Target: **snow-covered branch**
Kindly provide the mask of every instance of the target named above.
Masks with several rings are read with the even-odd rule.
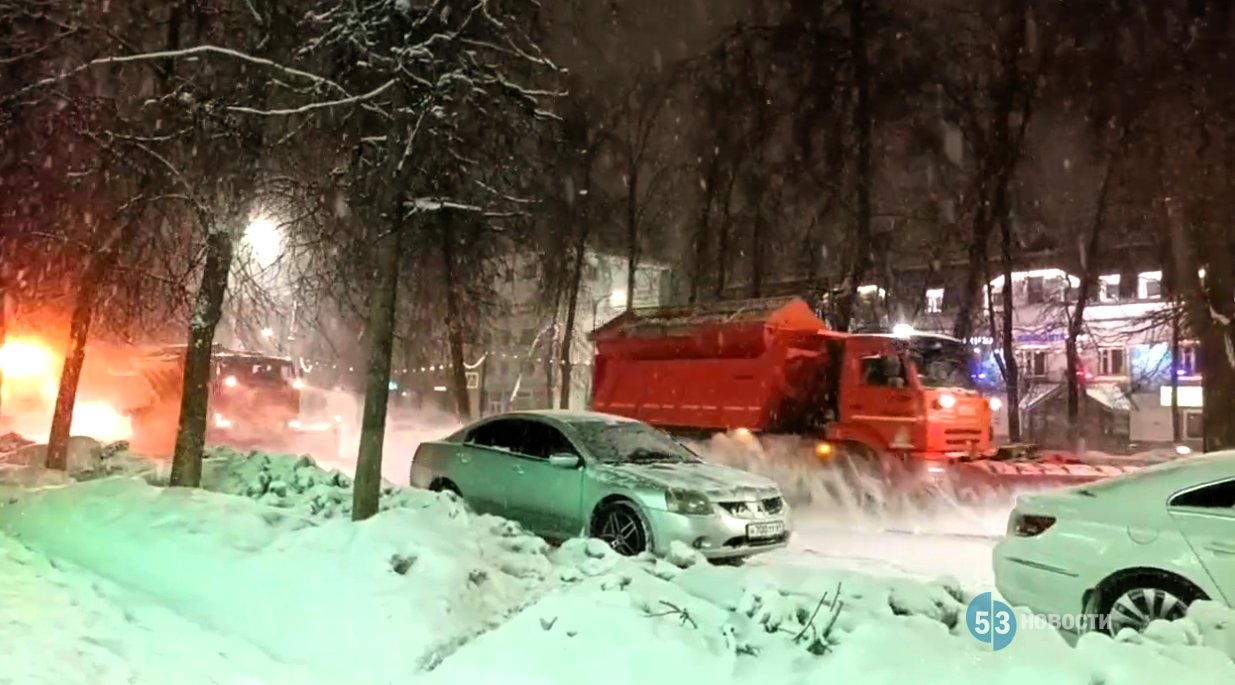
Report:
[[[249,107],[237,106],[228,107],[229,111],[262,116],[287,116],[305,114],[318,110],[362,103],[377,97],[391,88],[398,81],[393,79],[367,93],[331,101],[310,103],[299,107],[293,108],[273,110],[261,110]]]
[[[422,197],[410,200],[406,203],[412,214],[451,210],[480,214],[484,214],[484,210],[478,206],[461,203],[445,198]]]
[[[121,64],[213,55],[226,57],[273,69],[330,89],[348,98],[354,97],[345,88],[331,80],[313,73],[287,66],[268,59],[254,56],[234,49],[213,45],[202,45],[182,49],[151,52],[132,55],[112,56],[95,59],[51,77],[45,78],[6,96],[5,100],[11,100],[33,90],[52,85],[94,68]]]

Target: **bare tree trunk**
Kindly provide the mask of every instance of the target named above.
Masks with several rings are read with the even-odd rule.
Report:
[[[107,242],[102,250],[89,258],[89,263],[80,280],[70,323],[69,345],[63,363],[48,441],[46,464],[48,469],[67,470],[67,455],[72,421],[80,378],[85,359],[85,350],[96,302],[96,296],[108,273],[116,264],[125,247],[136,237],[140,225],[137,220],[128,220]]]
[[[1007,198],[998,193],[996,208],[1002,209],[1001,230],[1002,236],[1001,251],[1003,274],[1003,306],[1002,310],[1003,332],[1002,346],[1004,359],[1009,439],[1010,443],[1017,443],[1021,441],[1019,381],[1019,370],[1015,356],[1014,313],[1013,298],[1012,225],[1006,209],[1003,205]]]
[[[1108,159],[1098,194],[1094,219],[1087,242],[1083,247],[1081,263],[1082,267],[1077,299],[1070,317],[1065,345],[1067,369],[1067,393],[1068,443],[1082,453],[1080,421],[1081,397],[1078,340],[1084,328],[1084,316],[1087,304],[1097,280],[1098,255],[1114,162]]]
[[[69,342],[60,377],[58,390],[53,412],[46,455],[46,468],[54,470],[67,470],[68,450],[72,421],[79,382],[85,359],[85,348],[93,316],[95,295],[109,265],[102,264],[110,260],[104,255],[95,255],[80,281],[70,322]]]
[[[965,284],[962,290],[956,317],[954,321],[952,335],[965,342],[972,336],[974,309],[978,298],[978,294],[982,289],[982,276],[988,273],[988,248],[991,230],[990,214],[986,206],[980,206],[977,211],[968,251],[968,267]]]
[[[487,374],[489,363],[489,353],[486,353],[480,362],[478,385],[478,396],[477,417],[482,418],[486,415],[488,406],[487,393]]]
[[[471,421],[471,406],[466,377],[462,304],[459,299],[456,257],[456,246],[454,241],[457,237],[454,218],[449,210],[443,210],[439,219],[441,226],[439,227],[446,285],[446,319],[449,349],[452,393],[455,399],[456,411],[462,421]]]
[[[555,311],[551,328],[551,333],[546,348],[542,368],[545,378],[545,395],[542,407],[551,409],[554,405],[554,391],[556,378],[555,369],[558,351],[556,346],[557,334],[557,315]]]
[[[586,258],[587,241],[589,236],[589,223],[586,219],[582,224],[581,233],[577,238],[568,294],[567,308],[560,353],[560,370],[561,374],[559,404],[560,409],[568,409],[570,404],[570,395],[573,378],[573,362],[571,353],[573,347],[579,296]]]
[[[709,159],[699,211],[694,240],[694,262],[689,285],[688,303],[692,305],[697,303],[702,286],[710,238],[709,234],[712,209],[717,191],[716,187],[719,180],[719,156],[712,154]]]
[[[953,336],[966,341],[972,332],[974,306],[981,288],[980,278],[986,271],[988,242],[996,223],[1003,224],[1007,211],[1007,191],[1022,154],[1025,133],[1033,113],[1033,89],[1037,85],[1021,72],[1020,62],[1025,47],[1029,18],[1029,0],[1011,0],[1009,10],[1005,16],[1010,23],[999,39],[1000,76],[998,82],[992,86],[994,106],[990,119],[989,145],[982,156],[983,164],[978,179],[976,191],[978,206],[975,212],[968,256],[968,272],[953,328]],[[1023,95],[1018,132],[1014,135],[1011,125],[1018,95]],[[1010,427],[1012,421],[1013,407],[1009,407]]]
[[[751,275],[750,290],[750,298],[755,299],[761,297],[763,293],[764,258],[763,241],[767,235],[764,224],[763,201],[765,190],[765,184],[762,179],[758,179],[751,200],[754,207],[755,214],[750,236]]]
[[[847,331],[852,321],[858,290],[871,267],[872,208],[871,203],[872,161],[872,119],[870,99],[870,80],[866,30],[866,0],[846,0],[850,29],[850,57],[853,64],[857,100],[853,115],[857,147],[856,171],[857,211],[854,239],[854,254],[837,311],[838,327]]]
[[[730,260],[730,239],[732,202],[733,188],[736,181],[736,172],[731,172],[727,181],[722,203],[721,225],[718,237],[717,264],[717,277],[714,292],[714,300],[722,300],[727,282],[728,268]]]
[[[628,181],[626,209],[627,213],[627,277],[625,311],[631,311],[634,306],[636,283],[636,271],[638,264],[639,241],[638,220],[638,190],[639,170],[637,165],[632,162],[628,169]]]
[[[1170,241],[1174,254],[1175,267],[1181,293],[1187,305],[1188,327],[1199,338],[1200,374],[1203,379],[1203,451],[1210,452],[1235,447],[1235,314],[1235,291],[1229,247],[1224,229],[1205,224],[1185,231],[1182,209],[1174,206],[1171,199],[1165,201]],[[1199,265],[1193,249],[1191,239],[1196,239],[1206,258],[1206,274],[1203,288],[1198,275]]]
[[[202,455],[205,443],[209,402],[209,387],[214,333],[220,319],[228,282],[233,254],[233,239],[231,233],[212,216],[206,243],[206,258],[201,280],[195,300],[194,315],[189,327],[189,339],[185,357],[179,423],[175,444],[170,481],[171,486],[196,487],[200,485]]]
[[[378,512],[380,503],[382,461],[388,403],[398,286],[402,253],[404,214],[401,193],[397,193],[392,209],[391,230],[378,241],[374,248],[377,259],[377,282],[369,304],[369,316],[364,335],[369,342],[364,403],[359,447],[353,492],[352,520],[357,521],[367,520]]]
[[[1170,406],[1171,416],[1172,440],[1176,445],[1183,441],[1183,427],[1178,403],[1180,346],[1182,308],[1177,302],[1176,311],[1172,317],[1171,357],[1170,376],[1171,402]]]

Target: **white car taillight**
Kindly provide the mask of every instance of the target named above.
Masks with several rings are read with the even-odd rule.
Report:
[[[1014,512],[1009,522],[1009,534],[1016,537],[1034,537],[1040,535],[1050,528],[1056,522],[1056,518],[1051,516],[1024,514]]]

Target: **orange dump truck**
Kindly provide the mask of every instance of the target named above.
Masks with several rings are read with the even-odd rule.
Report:
[[[1045,463],[1029,459],[1001,460],[992,441],[991,415],[999,400],[983,397],[971,380],[971,349],[955,338],[906,331],[895,334],[853,334],[830,331],[807,303],[794,297],[723,303],[701,307],[633,310],[617,317],[591,334],[596,347],[592,395],[592,409],[638,419],[677,434],[738,433],[794,435],[810,439],[815,457],[896,455],[928,472],[959,471],[982,480],[1002,480],[1082,482],[1114,475],[1121,469],[1078,464]]]

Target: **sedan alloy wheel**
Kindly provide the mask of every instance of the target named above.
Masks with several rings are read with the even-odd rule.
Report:
[[[613,503],[606,506],[596,514],[593,526],[593,535],[607,543],[616,552],[624,556],[634,556],[648,549],[648,537],[641,517],[632,507],[624,503]]]
[[[1153,620],[1174,620],[1184,617],[1189,603],[1166,590],[1153,588],[1133,588],[1119,596],[1112,605],[1110,612],[1111,616],[1110,631],[1113,636],[1125,628],[1131,628],[1139,632],[1144,630]]]

